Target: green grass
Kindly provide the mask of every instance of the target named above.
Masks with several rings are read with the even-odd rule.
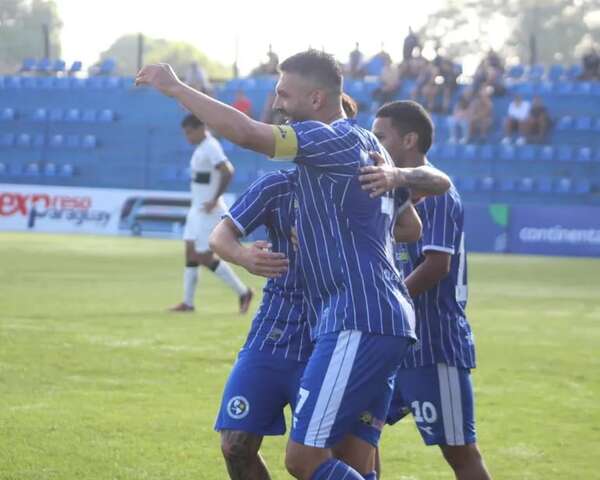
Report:
[[[201,279],[198,297],[199,311],[190,317],[165,314],[163,310],[180,299],[182,247],[179,242],[141,239],[4,234],[0,236],[0,480],[227,479],[220,455],[218,436],[211,430],[222,388],[237,350],[242,343],[251,318],[236,315],[237,299],[207,273]],[[479,441],[495,479],[600,479],[599,441],[600,437],[600,264],[599,260],[470,255],[470,317],[478,344],[479,367],[475,373]],[[384,479],[452,479],[436,448],[425,448],[411,420],[384,431],[383,450]],[[263,449],[275,479],[288,478],[282,467],[284,438],[268,438]],[[261,281],[242,272],[243,278],[259,289]]]

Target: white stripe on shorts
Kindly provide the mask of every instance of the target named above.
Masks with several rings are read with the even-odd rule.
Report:
[[[345,330],[339,333],[335,348],[329,363],[309,424],[305,438],[305,445],[323,448],[328,440],[344,395],[362,335],[361,331]]]
[[[437,366],[439,382],[443,421],[446,443],[448,445],[465,445],[464,428],[462,406],[462,395],[458,371],[457,367],[449,366],[440,362]]]

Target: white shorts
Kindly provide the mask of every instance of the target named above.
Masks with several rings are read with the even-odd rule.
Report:
[[[196,252],[202,253],[210,250],[209,245],[209,237],[212,231],[220,221],[222,216],[225,212],[225,210],[217,206],[212,213],[208,214],[202,212],[196,207],[192,207],[188,212],[183,233],[183,241],[194,241]]]

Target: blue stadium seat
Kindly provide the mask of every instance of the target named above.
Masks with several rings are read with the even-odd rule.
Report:
[[[32,142],[32,138],[30,134],[26,133],[22,133],[18,135],[16,139],[16,143],[17,147],[26,148],[30,147]]]
[[[71,87],[71,78],[67,77],[53,77],[52,79],[54,88],[63,90],[68,89]]]
[[[565,73],[565,70],[563,65],[558,64],[554,64],[549,68],[548,73],[548,79],[553,82],[558,82]]]
[[[0,163],[0,176],[5,175],[7,174],[8,170],[7,165],[1,162]]]
[[[573,118],[570,116],[562,116],[558,121],[556,125],[557,130],[567,130],[573,127]]]
[[[81,121],[87,123],[92,123],[96,122],[97,117],[97,113],[96,110],[88,109],[87,109],[82,112],[81,119]]]
[[[64,113],[63,110],[59,109],[51,109],[49,114],[49,118],[50,122],[58,122],[62,121]]]
[[[495,156],[495,150],[494,145],[486,144],[480,148],[480,158],[485,161],[490,161],[494,160]]]
[[[32,140],[32,146],[39,149],[43,147],[45,144],[45,135],[43,134],[34,134]]]
[[[574,182],[573,189],[574,193],[581,195],[587,194],[591,192],[591,183],[588,179],[580,178],[582,179],[578,179]]]
[[[16,110],[12,108],[6,107],[5,107],[0,110],[0,121],[12,121],[16,119]]]
[[[529,177],[525,177],[520,179],[517,183],[517,191],[521,192],[522,193],[529,193],[533,191],[534,187],[534,180]]]
[[[97,139],[95,135],[92,135],[88,134],[83,137],[82,143],[82,147],[86,149],[92,149],[96,148],[97,144]]]
[[[26,176],[35,177],[40,175],[40,167],[38,163],[29,163],[26,167],[23,173]]]
[[[457,149],[456,145],[450,144],[444,144],[440,153],[440,158],[443,160],[447,161],[456,159],[457,155]]]
[[[71,88],[76,89],[83,89],[87,88],[88,84],[88,80],[87,78],[83,78],[71,77],[70,80]]]
[[[554,193],[561,194],[567,194],[572,192],[573,185],[572,184],[572,180],[569,178],[564,177],[559,179],[556,183],[554,187]]]
[[[69,164],[65,164],[60,167],[59,171],[59,175],[63,177],[70,177],[74,176],[75,172],[73,165]]]
[[[60,134],[54,134],[50,139],[49,145],[53,148],[60,148],[64,146],[65,140],[64,136]]]
[[[36,60],[33,58],[27,58],[23,60],[20,70],[22,72],[30,72],[34,70],[36,66]]]
[[[567,78],[571,80],[576,80],[582,73],[583,72],[582,67],[580,64],[573,64],[572,66],[567,69],[566,74]]]
[[[588,147],[582,147],[577,150],[576,160],[580,162],[590,162],[592,159],[592,149]]]
[[[585,116],[577,118],[577,119],[575,123],[575,127],[577,130],[584,131],[591,130],[592,128],[593,123],[592,122],[592,118]]]
[[[23,88],[30,89],[37,89],[39,86],[39,82],[40,78],[36,77],[22,77],[21,81],[21,85]]]
[[[62,72],[66,69],[66,64],[64,60],[58,59],[59,60],[55,60],[52,64],[51,69],[54,72]]]
[[[567,145],[563,145],[558,148],[558,161],[565,162],[572,160],[573,156],[573,148]]]
[[[482,191],[489,192],[493,191],[495,187],[496,183],[495,179],[494,178],[490,176],[482,177],[479,187]]]
[[[32,120],[36,122],[45,122],[48,118],[48,113],[47,109],[43,108],[37,108],[34,112],[32,116]]]
[[[540,64],[537,64],[532,66],[528,68],[527,74],[529,79],[533,81],[540,81],[544,74],[544,66]]]
[[[109,75],[113,73],[116,67],[116,63],[115,60],[109,58],[104,60],[100,63],[98,70],[98,74],[101,75]]]
[[[515,191],[516,187],[516,183],[514,179],[508,178],[506,178],[501,180],[499,186],[499,190],[503,192],[511,192]]]
[[[480,157],[479,150],[478,146],[473,144],[469,144],[464,147],[462,155],[464,159],[469,160],[475,160],[479,158]]]
[[[592,92],[592,83],[590,82],[577,82],[574,89],[574,93],[581,95],[590,95]]]
[[[520,79],[524,74],[525,70],[524,66],[520,65],[514,65],[509,69],[508,73],[508,77],[516,80]]]
[[[71,74],[76,73],[82,70],[82,62],[80,61],[76,61],[75,60],[69,69],[69,73]]]
[[[536,190],[540,193],[551,193],[553,188],[553,182],[551,178],[547,177],[543,177],[543,178],[538,179],[536,183]]]
[[[67,148],[74,149],[78,148],[81,146],[80,137],[77,135],[67,135],[66,140],[66,144]]]
[[[120,88],[122,84],[121,79],[120,77],[116,77],[112,76],[105,79],[104,86],[106,88],[113,89]]]
[[[21,88],[21,79],[25,77],[13,76],[6,76],[8,77],[4,77],[4,87],[8,89],[10,88],[15,89]]]
[[[568,95],[573,94],[575,90],[575,84],[570,82],[565,82],[563,83],[559,83],[556,89],[558,94]]]
[[[535,160],[538,156],[538,148],[534,145],[525,145],[517,148],[517,155],[519,160],[526,161],[531,161]]]
[[[80,121],[81,114],[80,110],[75,108],[70,108],[66,113],[65,117],[65,121],[75,123]]]
[[[596,132],[600,132],[600,116],[593,121],[592,130]]]
[[[437,161],[439,157],[440,151],[440,147],[436,144],[432,144],[427,154],[427,158],[432,161]]]
[[[510,161],[515,160],[516,156],[516,151],[514,146],[510,145],[502,145],[500,148],[500,158],[501,160]]]
[[[477,179],[474,177],[466,177],[462,179],[461,179],[459,183],[462,190],[463,191],[468,192],[472,192],[476,190],[477,186]]]
[[[5,134],[0,134],[0,147],[4,147],[6,148],[11,147],[14,145],[15,141],[15,135],[11,133],[3,133]]]
[[[109,109],[105,109],[101,111],[100,112],[98,116],[98,121],[102,123],[109,123],[114,121],[115,119],[115,112]]]
[[[56,176],[58,172],[56,164],[52,163],[47,163],[44,167],[43,171],[44,175],[45,176],[52,177]]]
[[[51,69],[52,65],[52,61],[47,58],[43,58],[45,59],[40,59],[35,66],[35,70],[39,72],[49,72]]]
[[[543,147],[542,148],[540,154],[540,159],[547,162],[548,161],[553,161],[555,158],[555,151],[554,147],[547,145]]]

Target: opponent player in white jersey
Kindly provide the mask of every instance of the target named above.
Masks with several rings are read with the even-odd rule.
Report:
[[[234,172],[234,168],[225,155],[218,141],[207,131],[203,122],[193,115],[187,115],[182,122],[182,127],[189,143],[196,146],[190,162],[191,188],[191,207],[187,215],[183,237],[185,244],[184,300],[170,310],[174,312],[194,312],[194,300],[199,273],[198,267],[203,266],[212,271],[220,278],[238,295],[240,313],[244,313],[248,310],[253,294],[251,290],[243,284],[227,263],[221,260],[210,250],[208,240],[211,231],[219,222],[226,209],[222,196],[230,182]]]

